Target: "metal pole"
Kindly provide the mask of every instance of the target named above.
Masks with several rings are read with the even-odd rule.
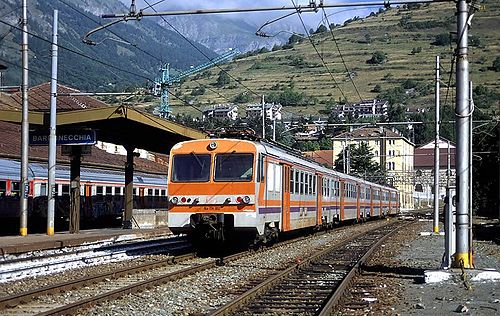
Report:
[[[469,213],[468,209],[469,203],[469,173],[469,129],[470,112],[468,96],[469,78],[468,51],[468,27],[467,23],[468,15],[468,5],[466,0],[459,0],[457,3],[457,32],[458,36],[456,66],[456,106],[455,110],[456,120],[456,137],[457,141],[456,152],[456,170],[457,206],[456,210],[457,216],[456,220],[457,224],[456,252],[453,264],[454,267],[458,267],[471,268],[468,230],[469,226]]]
[[[447,140],[447,185],[445,186],[449,187],[450,186],[451,168],[450,146],[450,142],[451,141]]]
[[[265,139],[265,108],[265,104],[264,95],[262,95],[262,139]]]
[[[20,236],[27,236],[28,199],[29,190],[28,173],[28,142],[29,132],[28,109],[28,40],[27,17],[27,0],[23,0],[22,5],[22,18],[21,22],[23,31],[22,38],[22,63],[23,67],[22,78],[22,103],[21,144],[21,186],[20,209]]]
[[[276,120],[273,114],[273,141],[277,140],[276,139]]]
[[[469,118],[469,131],[470,135],[469,140],[469,197],[469,233],[468,231],[469,237],[469,253],[472,254],[473,252],[473,237],[472,224],[473,226],[472,220],[473,218],[472,213],[473,209],[472,204],[473,195],[472,197],[473,179],[473,154],[472,156],[473,150],[473,117],[472,113],[474,112],[473,91],[472,81],[469,81],[469,107],[471,114]],[[473,258],[471,254],[470,259],[470,263],[471,267],[475,267],[474,266]]]
[[[56,113],[57,101],[56,97],[57,93],[57,67],[58,49],[57,44],[58,10],[54,10],[52,51],[52,62],[51,83],[50,106],[50,118],[48,160],[48,197],[47,220],[47,235],[51,236],[54,235],[54,224],[55,202],[56,188],[55,184],[56,162],[56,153],[57,149],[56,140]]]
[[[439,174],[440,166],[439,168],[440,159],[439,155],[440,151],[439,146],[439,137],[440,103],[440,68],[439,56],[436,56],[436,63],[435,94],[435,137],[434,160],[434,207],[433,230],[434,233],[439,233]]]

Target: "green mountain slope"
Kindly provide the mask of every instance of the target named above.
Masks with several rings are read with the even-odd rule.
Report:
[[[290,49],[280,50],[260,54],[237,60],[222,67],[254,92],[249,91],[233,80],[219,88],[216,84],[221,69],[213,68],[202,76],[197,76],[195,81],[187,81],[171,91],[186,100],[193,100],[195,105],[201,108],[205,105],[233,101],[239,94],[249,94],[251,101],[259,102],[259,94],[275,96],[285,91],[302,97],[295,107],[286,107],[284,111],[316,115],[328,105],[345,98],[350,102],[381,96],[391,97],[399,93],[394,102],[402,102],[410,109],[433,107],[435,55],[441,56],[442,82],[448,83],[453,50],[447,42],[449,37],[445,35],[435,40],[439,34],[447,34],[456,30],[455,8],[453,2],[429,5],[415,5],[410,8],[393,8],[372,16],[354,21],[333,30],[336,40],[359,94],[349,79],[330,32],[313,35],[313,40],[338,84],[338,89],[308,39]],[[496,57],[500,56],[500,36],[498,32],[500,25],[500,3],[494,0],[482,1],[482,9],[474,15],[469,36],[470,49],[469,54],[471,78],[475,86],[483,85],[500,94],[499,73],[494,71],[492,65]],[[367,63],[377,51],[382,52],[387,58],[385,62],[380,64]],[[172,100],[174,114],[188,110],[177,100]],[[453,99],[452,88],[447,98],[449,105]],[[444,100],[447,90],[443,83],[441,92]],[[200,95],[200,85],[205,86],[204,93]],[[451,84],[455,84],[453,74]]]
[[[81,39],[88,32],[99,25],[84,15],[103,24],[112,20],[98,18],[102,13],[125,13],[129,10],[118,0],[38,0],[28,2],[28,31],[51,41],[52,35],[53,9],[59,10],[59,44],[81,54],[81,56],[59,47],[59,78],[61,83],[88,91],[99,89],[119,89],[132,85],[144,85],[149,79],[154,80],[162,62],[169,62],[174,69],[185,69],[196,64],[205,63],[207,59],[178,34],[159,25],[153,20],[145,18],[140,21],[131,21],[114,25],[108,29],[141,49],[140,50],[129,44],[108,39],[117,37],[109,32],[101,31],[93,35],[92,39],[102,44],[94,46],[85,45]],[[19,84],[21,80],[21,62],[20,45],[22,37],[20,31],[5,24],[0,24],[0,59],[10,68],[5,72],[4,84],[13,85]],[[30,86],[50,80],[51,59],[50,61],[51,44],[30,35],[29,40],[29,51]],[[0,21],[16,26],[21,13],[19,0],[4,0],[0,6]],[[198,48],[212,59],[217,54],[201,45],[197,44]],[[95,61],[102,61],[105,65]]]

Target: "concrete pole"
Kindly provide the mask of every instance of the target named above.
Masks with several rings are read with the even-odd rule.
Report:
[[[47,221],[47,235],[51,236],[54,235],[54,225],[55,203],[56,187],[55,183],[56,165],[56,154],[57,150],[56,137],[56,123],[57,93],[57,77],[58,49],[57,44],[58,10],[54,10],[53,30],[52,53],[51,89],[50,100],[50,118],[48,158],[48,198]]]
[[[473,209],[472,204],[473,195],[472,197],[473,179],[473,117],[472,113],[474,112],[473,91],[472,81],[469,81],[469,108],[471,113],[469,121],[469,130],[470,134],[469,141],[469,189],[470,187],[469,194],[469,253],[472,254],[473,250],[473,241],[472,228],[473,224],[472,220],[473,218],[472,213]],[[470,259],[470,263],[471,267],[475,267],[474,266],[473,258],[471,254]]]
[[[262,139],[264,139],[266,138],[265,133],[265,114],[266,116],[265,109],[265,102],[264,95],[262,95]]]
[[[471,254],[469,246],[469,189],[469,169],[469,138],[470,134],[469,127],[470,114],[468,89],[469,81],[468,48],[468,27],[467,23],[468,15],[468,5],[466,0],[459,0],[457,3],[457,31],[458,39],[456,55],[456,106],[455,110],[456,116],[456,137],[457,141],[456,152],[456,173],[457,201],[456,216],[457,225],[456,252],[453,264],[454,267],[458,267],[471,268]]]
[[[81,162],[81,153],[83,146],[71,146],[72,148],[71,160],[70,173],[70,202],[69,225],[69,233],[74,234],[79,233],[80,225],[80,184]]]
[[[439,145],[440,105],[440,68],[439,56],[436,56],[436,67],[435,90],[435,137],[434,160],[434,206],[433,229],[433,233],[439,233],[439,169],[440,159],[439,155],[440,151],[439,149]]]
[[[447,139],[447,185],[445,186],[449,187],[450,186],[451,168],[450,143],[449,139],[448,141]]]
[[[29,108],[28,101],[28,40],[27,17],[27,0],[23,0],[22,5],[22,18],[21,22],[23,31],[22,38],[22,64],[23,68],[22,73],[22,108],[21,137],[21,186],[20,209],[20,236],[27,236],[28,204],[29,185],[28,176],[28,151],[29,149],[28,144],[29,132],[28,109]]]
[[[276,141],[276,120],[273,114],[273,141]]]

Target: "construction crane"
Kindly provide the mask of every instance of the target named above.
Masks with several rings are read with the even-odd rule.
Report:
[[[232,58],[239,54],[239,51],[234,49],[219,56],[207,62],[197,66],[191,66],[191,68],[182,72],[174,77],[170,77],[169,63],[164,64],[160,70],[161,72],[161,78],[156,78],[155,83],[154,91],[155,95],[161,94],[159,109],[159,116],[165,118],[169,117],[171,113],[169,102],[169,93],[168,89],[176,82],[180,82],[184,78],[201,71],[223,62]]]

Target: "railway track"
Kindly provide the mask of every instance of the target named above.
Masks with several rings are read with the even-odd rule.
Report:
[[[104,244],[102,245],[98,244],[78,247],[74,249],[59,251],[49,251],[29,256],[23,256],[11,259],[7,259],[0,261],[0,283],[10,282],[23,279],[29,277],[35,277],[62,272],[71,268],[79,268],[85,266],[91,266],[135,258],[139,256],[162,253],[178,254],[192,247],[185,237],[170,237],[165,238],[141,241],[132,241],[108,245]]]
[[[342,298],[343,292],[348,286],[359,267],[370,254],[391,234],[404,225],[400,222],[394,222],[370,231],[356,235],[341,243],[324,250],[286,269],[275,275],[268,278],[254,287],[241,294],[233,301],[209,315],[283,315],[289,314],[312,315],[329,315]]]

